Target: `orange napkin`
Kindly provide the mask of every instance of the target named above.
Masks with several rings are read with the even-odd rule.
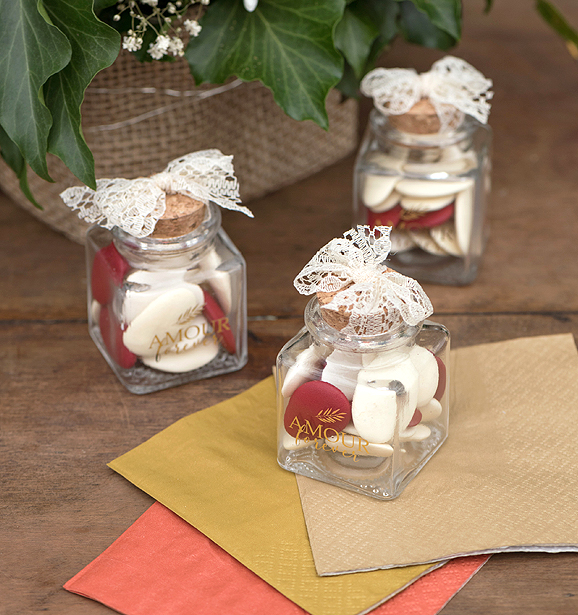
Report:
[[[304,610],[278,592],[197,530],[158,502],[153,505],[105,551],[63,586],[67,590],[95,600],[125,615],[180,615],[194,611],[196,615],[307,615]],[[373,615],[435,615],[451,598],[484,564],[488,556],[456,559],[420,578],[406,589],[373,611]]]

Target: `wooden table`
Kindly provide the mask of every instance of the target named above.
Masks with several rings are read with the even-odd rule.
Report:
[[[17,208],[5,197],[0,197],[0,242],[2,273],[0,279],[0,452],[2,489],[0,495],[0,615],[51,613],[60,615],[111,612],[102,605],[65,592],[60,586],[113,542],[151,503],[151,499],[106,467],[106,463],[139,444],[183,416],[230,397],[268,375],[279,348],[300,328],[305,300],[293,290],[292,279],[317,248],[350,227],[353,156],[310,178],[250,204],[257,217],[253,222],[237,214],[225,214],[224,226],[247,258],[250,362],[238,373],[145,396],[133,396],[120,385],[88,336],[85,303],[84,249],[47,228]],[[468,2],[464,38],[456,52],[495,80],[495,99],[491,120],[495,133],[491,237],[477,282],[466,288],[425,285],[436,309],[435,318],[450,327],[454,347],[524,336],[578,331],[578,66],[525,0],[497,1],[491,16],[483,16],[481,2]],[[509,554],[495,556],[443,610],[443,614],[578,614],[578,554]],[[440,54],[398,42],[384,61],[390,66],[412,66],[425,71]],[[576,0],[558,0],[557,5],[578,25]]]

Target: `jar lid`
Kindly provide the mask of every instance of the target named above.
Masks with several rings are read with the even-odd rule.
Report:
[[[154,231],[150,234],[152,238],[170,238],[183,236],[198,228],[204,219],[206,207],[204,203],[200,201],[181,194],[167,194],[165,198],[165,211],[156,223]]]

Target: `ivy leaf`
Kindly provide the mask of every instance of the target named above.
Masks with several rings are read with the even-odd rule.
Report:
[[[18,148],[5,132],[0,125],[0,152],[4,160],[15,172],[20,181],[20,187],[23,193],[38,209],[43,209],[35,200],[29,188],[27,177],[27,167],[24,159]]]
[[[94,0],[94,6],[93,8],[96,15],[102,10],[111,6],[116,5],[118,0]]]
[[[428,17],[429,21],[437,28],[450,35],[457,42],[461,36],[461,0],[410,0],[418,10]]]
[[[185,54],[196,82],[222,83],[233,74],[244,81],[259,80],[272,90],[275,100],[288,115],[297,120],[311,119],[324,128],[329,127],[325,103],[328,92],[340,80],[343,70],[343,58],[333,45],[333,29],[343,15],[346,0],[261,0],[253,13],[246,12],[240,0],[220,0],[212,4],[201,20],[202,30],[199,36],[190,41]]]
[[[93,156],[84,139],[81,128],[81,106],[86,88],[99,71],[111,65],[117,57],[120,47],[120,35],[114,30],[97,19],[92,11],[92,0],[43,0],[47,11],[55,25],[68,37],[72,50],[72,55],[69,65],[48,80],[44,90],[46,104],[52,113],[53,121],[48,140],[48,151],[58,156],[73,173],[85,184],[96,190],[96,185]]]
[[[552,28],[565,42],[570,53],[574,58],[578,60],[578,32],[574,29],[556,7],[546,0],[537,0],[536,4],[536,8],[543,18]]]
[[[16,144],[23,157],[37,174],[44,179],[52,181],[48,173],[46,158],[48,136],[52,122],[51,114],[44,103],[42,88],[49,77],[64,68],[70,60],[71,48],[67,39],[49,20],[41,0],[1,0],[0,39],[0,123],[12,142]]]
[[[358,78],[362,77],[373,42],[379,34],[378,29],[365,9],[363,0],[351,3],[346,7],[342,20],[337,24],[334,37],[336,48],[340,50]]]
[[[404,37],[407,41],[427,47],[447,50],[456,44],[457,40],[445,31],[435,26],[424,13],[416,8],[412,1],[406,0],[400,4],[400,29]]]

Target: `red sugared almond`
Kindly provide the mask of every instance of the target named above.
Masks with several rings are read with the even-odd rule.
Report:
[[[99,323],[101,335],[105,346],[114,362],[120,367],[127,369],[133,367],[137,360],[137,356],[128,350],[123,343],[123,332],[119,322],[108,306],[103,305],[100,311]]]
[[[113,243],[111,243],[98,251],[95,256],[92,269],[91,281],[92,295],[100,304],[104,306],[111,302],[113,295],[114,289],[121,286],[125,275],[130,268],[129,264],[120,254]]]
[[[402,211],[402,207],[399,204],[389,210],[381,213],[374,212],[368,209],[367,212],[367,224],[372,228],[376,226],[387,226],[396,227],[399,222]]]
[[[420,410],[416,409],[412,418],[410,422],[407,427],[409,428],[417,425],[421,422],[422,418],[422,414]]]
[[[286,430],[291,436],[302,439],[314,439],[331,437],[340,432],[351,420],[351,405],[344,393],[332,384],[321,381],[309,381],[298,387],[289,400],[284,417],[284,425]]]
[[[453,203],[439,210],[428,212],[421,215],[413,212],[406,212],[406,220],[401,216],[401,221],[399,224],[399,228],[409,229],[407,230],[426,228],[430,228],[438,226],[448,221],[454,215],[454,203]]]
[[[438,363],[439,375],[438,387],[433,397],[439,401],[442,397],[445,391],[446,385],[446,369],[445,365],[441,359],[437,356],[435,357]]]
[[[235,336],[231,330],[229,321],[217,301],[207,291],[203,290],[205,304],[203,310],[204,315],[210,323],[219,341],[225,350],[231,354],[235,354],[236,348]]]

